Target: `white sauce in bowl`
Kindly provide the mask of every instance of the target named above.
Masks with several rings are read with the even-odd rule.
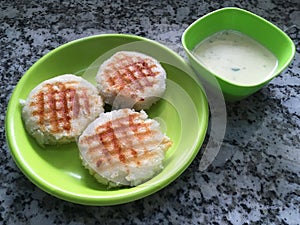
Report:
[[[194,56],[212,72],[225,79],[231,82],[244,85],[254,85],[260,83],[273,74],[278,64],[277,59],[270,51],[253,39],[239,32],[232,30],[224,30],[213,35],[207,38],[198,44],[193,51]]]

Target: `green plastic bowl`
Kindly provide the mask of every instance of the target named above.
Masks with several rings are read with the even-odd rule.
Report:
[[[154,41],[136,36],[121,34],[107,34],[84,38],[65,44],[50,52],[40,59],[26,72],[17,85],[10,99],[6,116],[6,131],[7,141],[12,155],[16,163],[23,173],[36,185],[45,191],[59,198],[76,203],[90,205],[113,205],[133,201],[154,193],[167,185],[174,180],[185,170],[195,157],[201,146],[206,133],[208,122],[208,107],[206,98],[199,83],[190,74],[188,65],[180,56],[166,47]],[[127,50],[138,51],[152,56],[161,62],[167,73],[167,86],[165,96],[148,110],[149,117],[158,119],[167,135],[172,139],[174,145],[168,150],[164,163],[164,169],[152,179],[138,186],[130,188],[108,189],[96,181],[81,164],[78,149],[75,143],[71,144],[41,148],[32,137],[27,134],[21,116],[21,107],[19,103],[19,99],[26,99],[29,93],[36,85],[45,80],[61,74],[70,73],[80,75],[94,83],[97,70],[101,63],[116,52],[121,50]]]
[[[239,8],[229,7],[214,11],[198,19],[187,28],[183,34],[182,39],[182,43],[187,54],[190,63],[199,76],[209,83],[212,87],[216,88],[220,86],[226,100],[233,101],[240,100],[252,94],[260,89],[276,76],[282,72],[289,64],[293,58],[295,53],[295,46],[291,39],[286,34],[273,24],[262,18],[248,11]],[[278,65],[272,76],[270,76],[259,84],[251,85],[243,85],[234,83],[221,76],[210,71],[200,62],[195,57],[192,53],[194,47],[206,38],[222,30],[235,30],[247,35],[257,41],[268,49],[277,57]]]

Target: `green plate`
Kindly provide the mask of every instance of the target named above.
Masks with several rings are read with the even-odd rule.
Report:
[[[16,163],[21,170],[32,182],[43,190],[59,198],[76,203],[90,205],[113,205],[133,201],[149,195],[161,189],[177,178],[190,164],[200,149],[206,133],[208,122],[208,107],[206,98],[201,86],[195,78],[185,61],[175,53],[166,47],[156,42],[138,36],[119,34],[104,34],[80,39],[61,46],[45,55],[32,66],[21,79],[14,90],[8,106],[6,118],[6,135],[11,153]],[[164,97],[147,111],[150,118],[155,118],[161,123],[161,127],[174,142],[173,146],[167,151],[163,171],[147,182],[135,187],[130,188],[108,189],[96,181],[81,164],[76,144],[71,144],[41,148],[32,137],[27,134],[21,116],[21,107],[19,103],[19,99],[26,99],[30,91],[41,82],[52,77],[68,73],[79,75],[94,83],[97,68],[107,57],[120,50],[130,50],[142,52],[158,59],[167,72],[167,89]]]

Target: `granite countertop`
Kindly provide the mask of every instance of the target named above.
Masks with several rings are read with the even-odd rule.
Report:
[[[5,0],[0,2],[0,68],[1,80],[0,99],[1,103],[0,126],[1,155],[0,160],[0,224],[6,225],[29,224],[33,225],[48,224],[67,224],[71,225],[90,224],[249,224],[300,224],[300,67],[300,6],[298,0],[277,0],[237,1],[233,0],[211,1],[169,1],[158,3],[158,1],[106,1],[40,1]],[[181,42],[181,35],[191,22],[207,13],[226,6],[236,6],[253,12],[265,18],[287,32],[297,47],[295,58],[288,68],[260,91],[240,102],[226,104],[227,114],[227,125],[225,137],[218,156],[204,172],[199,169],[200,153],[185,172],[167,187],[152,195],[134,202],[113,206],[101,207],[76,205],[56,198],[44,192],[34,185],[23,175],[14,162],[6,143],[4,125],[6,107],[15,86],[27,69],[43,55],[60,45],[75,39],[101,33],[124,33],[138,35],[155,40],[169,47],[185,57]],[[206,140],[212,135],[209,131]]]

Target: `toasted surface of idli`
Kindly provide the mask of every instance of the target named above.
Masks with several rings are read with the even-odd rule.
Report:
[[[113,106],[114,109],[125,108],[144,109],[148,108],[162,97],[166,88],[165,79],[166,81],[166,72],[159,62],[155,59],[147,55],[141,53],[128,51],[121,51],[116,53],[101,65],[97,74],[96,79],[98,86],[97,86],[105,102]]]
[[[135,186],[149,180],[163,169],[163,161],[165,157],[165,153],[172,144],[171,140],[164,134],[160,130],[159,123],[155,120],[149,119],[145,111],[137,112],[132,109],[121,109],[102,114],[88,126],[79,138],[78,143],[81,158],[84,166],[96,177],[98,181],[109,186]]]
[[[26,100],[21,100],[21,104],[23,105],[22,116],[26,129],[37,141],[40,145],[69,143],[75,141],[76,139],[88,125],[91,122],[103,112],[103,102],[96,87],[81,77],[70,74],[65,74],[45,81],[41,83],[32,90]]]

